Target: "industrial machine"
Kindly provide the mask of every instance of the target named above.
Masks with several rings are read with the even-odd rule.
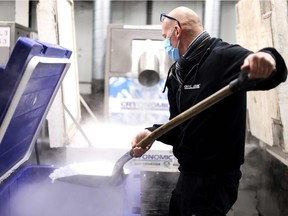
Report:
[[[169,117],[169,106],[167,98],[167,92],[163,93],[165,82],[169,68],[173,62],[169,58],[165,52],[161,30],[160,26],[147,25],[143,26],[138,26],[116,25],[112,24],[108,26],[106,55],[105,80],[105,93],[104,97],[105,107],[105,115],[108,122],[134,126],[140,128],[144,128],[155,123],[165,123]],[[130,163],[132,166],[141,168],[143,170],[157,172],[161,171],[166,172],[176,172],[178,168],[178,163],[172,152],[171,146],[164,145],[160,142],[152,146],[151,150],[138,159],[133,159]]]
[[[108,25],[105,76],[105,117],[111,122],[116,122],[132,124],[148,124],[152,122],[165,122],[168,118],[168,104],[166,94],[162,93],[168,69],[172,63],[165,53],[162,39],[160,26],[136,26]]]

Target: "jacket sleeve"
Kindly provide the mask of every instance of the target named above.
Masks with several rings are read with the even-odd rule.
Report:
[[[255,86],[253,86],[253,88],[247,90],[268,90],[273,88],[279,85],[280,83],[285,81],[287,77],[287,68],[284,60],[278,51],[274,48],[265,48],[259,51],[264,52],[265,52],[269,54],[275,59],[276,63],[276,69],[268,78],[264,79],[258,79]]]

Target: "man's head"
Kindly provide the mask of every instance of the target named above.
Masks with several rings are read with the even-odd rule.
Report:
[[[175,48],[179,46],[179,51],[182,56],[186,50],[191,42],[197,35],[203,31],[203,27],[199,17],[194,11],[186,7],[178,7],[174,9],[168,14],[161,14],[160,20],[162,21],[162,36],[165,38],[169,38],[171,45]]]

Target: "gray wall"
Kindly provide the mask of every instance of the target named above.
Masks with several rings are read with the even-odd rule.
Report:
[[[181,6],[186,6],[191,8],[198,13],[204,24],[205,10],[205,1],[171,1],[150,1],[150,7],[148,7],[147,1],[111,1],[111,6],[110,23],[113,24],[136,25],[147,25],[147,19],[151,21],[149,22],[154,25],[161,25],[159,17],[162,12],[167,13],[176,7]],[[235,35],[236,22],[235,13],[235,5],[237,1],[221,1],[220,23],[218,36],[230,43],[235,43],[236,40]],[[77,19],[77,14],[76,16],[76,21],[77,25],[76,27],[77,37],[81,37],[81,34],[80,29],[83,29],[83,26],[79,27],[80,23]],[[79,71],[80,81],[84,79],[80,76],[86,77],[88,76],[83,74],[89,71],[82,72],[80,67],[82,63],[79,61]],[[79,9],[80,10],[84,9],[80,7],[76,7],[77,4],[82,4],[78,0],[75,4],[75,14],[80,13]],[[84,50],[80,46],[84,43],[79,43],[79,50]],[[83,62],[86,65],[90,63],[87,58],[87,63]],[[89,24],[91,18],[87,17]],[[92,5],[89,9],[93,10]],[[87,31],[81,30],[83,32],[87,33]],[[87,24],[84,25],[90,28]]]
[[[159,16],[162,12],[167,13],[177,6],[185,6],[189,7],[197,12],[201,18],[204,24],[205,10],[205,1],[196,0],[192,1],[174,1],[168,0],[150,1],[150,8],[147,7],[147,1],[139,0],[129,1],[111,0],[111,9],[110,20],[111,24],[140,25],[146,25],[148,15],[152,25],[160,25]],[[93,76],[93,60],[93,16],[94,2],[90,0],[83,1],[79,0],[74,0],[75,12],[76,34],[77,44],[79,81],[83,84],[92,82]],[[235,12],[235,5],[237,1],[221,1],[221,13],[219,31],[219,37],[231,43],[235,43],[236,39],[235,34],[236,23]],[[11,1],[0,1],[0,20],[5,21],[16,19],[13,13],[15,10],[15,2]],[[30,22],[29,20],[30,25],[33,29],[37,29],[37,20],[36,13],[37,1],[31,1]],[[86,91],[84,85],[84,92]]]
[[[220,21],[219,32],[219,36],[228,42],[232,43],[236,43],[236,20],[235,3],[236,5],[237,1],[223,1],[221,2]]]
[[[111,1],[111,23],[114,24],[140,25],[146,25],[148,11],[147,10],[147,5],[146,1]],[[190,8],[194,10],[199,15],[204,25],[205,5],[205,0],[201,1],[197,0],[197,1],[152,1],[151,18],[151,24],[160,25],[159,17],[162,12],[167,13],[176,7],[181,6],[185,6]],[[236,25],[235,8],[235,4],[238,2],[234,0],[235,1],[221,1],[220,21],[219,32],[219,37],[226,41],[231,43],[235,43],[236,39],[235,34]]]
[[[0,21],[15,21],[15,1],[0,1]]]
[[[140,25],[146,25],[147,17],[149,14],[151,12],[151,20],[152,20],[151,24],[156,25],[161,24],[159,18],[161,13],[167,13],[176,7],[181,6],[186,6],[191,8],[198,13],[200,17],[203,17],[204,3],[203,1],[153,1],[152,4],[151,11],[148,11],[147,10],[147,5],[146,1],[111,1],[111,23],[114,24]]]
[[[74,6],[75,12],[76,37],[77,49],[78,73],[79,74],[80,90],[83,93],[90,93],[91,89],[91,85],[93,70],[92,72],[93,58],[93,19],[93,2],[85,1],[75,2]]]

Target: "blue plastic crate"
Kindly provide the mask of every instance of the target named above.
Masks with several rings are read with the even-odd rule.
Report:
[[[70,64],[69,58],[73,52],[60,46],[32,40],[28,38],[19,38],[16,43],[6,66],[0,68],[0,216],[97,216],[133,216],[140,215],[140,175],[135,172],[128,175],[124,183],[116,186],[94,188],[57,181],[53,184],[48,176],[55,170],[49,166],[23,165],[30,156],[37,138],[39,131]]]
[[[59,181],[51,182],[49,175],[54,169],[48,166],[29,166],[27,165],[22,167],[5,180],[0,186],[0,216],[7,216],[81,216],[140,216],[140,175],[136,173],[129,174],[123,184],[116,186],[94,188]]]
[[[29,39],[21,36],[17,41],[6,66],[0,68],[0,182],[8,176],[12,171],[16,169],[28,159],[32,151],[33,147],[46,116],[64,77],[70,65],[70,57],[72,52],[60,46],[41,42]]]

